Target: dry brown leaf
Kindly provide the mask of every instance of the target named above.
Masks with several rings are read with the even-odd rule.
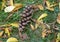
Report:
[[[42,33],[42,38],[46,38],[44,37],[48,36],[48,34],[52,33],[51,30],[48,30],[43,28]]]
[[[34,30],[35,30],[35,28],[31,23],[30,25],[31,29]]]
[[[47,30],[48,35],[49,34],[52,33],[51,30]]]
[[[47,33],[42,32],[42,38],[45,38],[46,34]]]
[[[37,6],[40,10],[44,10],[44,7],[41,5],[37,5]]]
[[[42,38],[46,38],[44,37],[48,36],[48,34],[52,33],[50,29],[50,25],[43,23],[41,24],[42,30]]]
[[[1,37],[3,38],[7,38],[9,37],[5,34]]]
[[[4,32],[5,31],[3,31],[0,32],[0,36],[1,38]]]
[[[4,30],[5,28],[0,27],[0,30]]]
[[[59,23],[60,25],[60,12],[57,17],[57,23]]]
[[[4,42],[2,41],[0,40],[0,42]]]
[[[42,30],[42,38],[44,38],[48,35],[46,33],[46,28],[45,30]]]

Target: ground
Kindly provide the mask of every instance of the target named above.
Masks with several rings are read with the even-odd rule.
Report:
[[[20,42],[51,42],[54,38],[54,34],[49,35],[49,36],[44,39],[41,37],[41,28],[36,29],[38,30],[32,31],[31,29],[29,24],[28,24],[25,29],[26,29],[25,33],[27,33],[27,34],[30,38],[31,39],[22,41],[17,34],[18,34],[18,29],[14,27],[12,27],[13,31],[12,29],[11,37],[16,37],[19,41]],[[47,17],[42,20],[47,23],[52,23],[50,22],[56,21],[57,16],[59,11],[58,6],[54,7],[54,9],[56,10],[52,11],[47,10],[41,11],[40,10],[35,13],[34,14],[32,17],[32,18],[37,19],[39,15],[40,16],[42,13],[47,13],[49,15]],[[20,17],[19,15],[20,15],[23,10],[24,7],[20,9],[16,12],[12,14],[14,15],[10,16],[12,17],[6,21],[3,21],[7,18],[8,14],[8,13],[3,12],[5,11],[0,11],[0,24],[12,23],[13,22],[19,21]],[[15,3],[21,3],[25,6],[31,4],[43,4],[43,0],[14,0]],[[3,40],[1,41],[6,42],[7,38],[0,38],[0,40]],[[56,0],[49,0],[51,3],[54,1],[56,2]],[[59,24],[58,26],[60,26]],[[31,22],[32,24],[32,21]]]

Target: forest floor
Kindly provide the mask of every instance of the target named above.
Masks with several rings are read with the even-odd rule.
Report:
[[[12,37],[14,37],[18,39],[19,41],[20,42],[52,42],[52,41],[54,38],[54,34],[53,33],[49,35],[45,38],[43,39],[41,36],[41,34],[42,32],[40,27],[37,28],[39,29],[34,30],[36,31],[31,30],[30,25],[29,23],[25,28],[26,30],[22,33],[26,33],[30,39],[22,41],[19,37],[18,34],[18,29],[12,26],[11,38]],[[24,5],[24,7],[20,9],[16,12],[14,12],[12,16],[6,21],[5,20],[8,16],[10,14],[3,12],[5,11],[0,11],[0,25],[5,24],[16,22],[18,22],[20,18],[20,16],[19,16],[23,10],[23,9],[26,5],[33,4],[43,4],[43,0],[36,0],[38,1],[34,0],[14,0],[15,3],[20,3]],[[58,5],[54,7],[54,11],[46,10],[46,9],[42,11],[40,10],[34,13],[33,14],[32,18],[35,19],[37,19],[41,14],[46,13],[49,15],[43,19],[43,22],[47,23],[51,23],[55,21],[56,21],[57,16],[59,12],[59,10]],[[1,41],[6,42],[6,40],[9,38],[0,38]],[[52,3],[53,2],[57,2],[54,0],[48,0]],[[59,24],[58,24],[57,25],[59,28],[60,26]],[[31,23],[33,23],[32,20]]]

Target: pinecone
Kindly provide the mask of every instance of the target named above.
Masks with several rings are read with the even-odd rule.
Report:
[[[21,30],[22,32],[25,27],[27,23],[28,24],[29,23],[32,16],[33,10],[33,9],[32,5],[29,5],[25,7],[24,10],[21,15],[21,19],[19,23],[20,23],[19,28],[20,32]]]

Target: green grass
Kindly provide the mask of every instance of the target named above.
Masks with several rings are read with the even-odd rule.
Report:
[[[54,38],[54,34],[49,35],[47,38],[43,39],[41,36],[41,28],[36,29],[38,30],[32,31],[31,29],[29,23],[26,27],[26,29],[25,33],[27,33],[27,34],[30,38],[31,39],[22,41],[17,34],[18,34],[18,29],[14,27],[11,28],[13,29],[11,33],[11,37],[16,37],[19,41],[20,42],[52,42],[50,41]],[[56,21],[57,16],[59,11],[58,6],[54,7],[55,10],[53,12],[48,10],[40,11],[40,10],[34,13],[32,17],[32,18],[36,19],[43,13],[47,13],[49,15],[47,17],[43,19],[45,21],[43,22],[49,23],[55,21]],[[13,14],[11,17],[11,18],[4,22],[4,21],[7,17],[9,14],[4,12],[5,11],[0,11],[0,24],[12,23],[13,22],[19,21],[20,17],[19,15],[20,15],[23,10],[24,6],[23,8],[19,9],[19,11],[14,13]],[[37,0],[39,1],[33,0],[14,0],[15,3],[21,3],[25,6],[31,4],[42,4],[43,2],[43,0]],[[5,38],[0,38],[0,40],[3,40],[1,41],[6,42],[7,39]],[[48,0],[52,3],[53,1],[57,1],[55,0]],[[60,28],[60,25],[58,25],[59,26]],[[31,22],[32,24],[32,21]],[[29,26],[28,27],[28,25],[29,25]]]

